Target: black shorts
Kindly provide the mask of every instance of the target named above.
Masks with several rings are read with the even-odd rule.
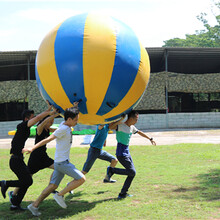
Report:
[[[31,153],[28,163],[28,167],[31,174],[34,174],[38,172],[38,171],[49,167],[53,164],[54,164],[54,160],[49,157],[46,152],[42,152],[39,154],[35,154]]]

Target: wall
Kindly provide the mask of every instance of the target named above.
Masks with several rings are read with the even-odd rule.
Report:
[[[166,86],[169,92],[220,92],[220,73],[210,74],[180,74],[164,72],[151,74],[150,80],[147,88],[141,100],[135,109],[140,110],[166,110],[165,88]],[[209,112],[211,113],[169,113],[168,115],[164,114],[154,114],[140,115],[140,119],[137,125],[138,128],[143,130],[152,129],[177,128],[199,128],[220,127],[220,113]],[[20,100],[27,100],[29,109],[33,109],[36,115],[37,114],[45,110],[47,106],[41,96],[35,80],[28,81],[6,81],[0,82],[0,103],[2,103]],[[8,131],[15,129],[19,121],[12,121],[10,122],[0,122],[0,137],[7,137]],[[75,130],[81,130],[87,128],[89,126],[77,126]]]
[[[220,113],[218,112],[210,112],[206,113],[170,113],[166,115],[167,114],[141,114],[138,122],[136,126],[137,126],[138,129],[143,130],[163,129],[170,128],[219,128],[220,126]],[[8,136],[8,131],[15,130],[15,129],[17,125],[21,121],[12,121],[10,122],[0,122],[0,137],[11,137],[13,136]],[[81,125],[77,125],[74,130],[91,129],[96,129],[96,126]],[[60,123],[63,119],[61,118],[57,119],[56,118],[54,123]]]
[[[143,130],[152,129],[156,129],[177,128],[216,128],[220,127],[220,112],[209,112],[205,113],[180,113],[158,114],[148,114],[140,115],[140,117],[139,121],[137,125],[138,128]]]
[[[138,104],[135,109],[138,110],[166,110],[165,86],[169,92],[180,92],[201,93],[220,92],[220,73],[206,74],[184,74],[165,72],[158,73],[151,73],[150,79],[146,90],[142,98]],[[47,106],[40,94],[37,84],[35,80],[28,81],[6,81],[0,82],[0,103],[10,102],[14,101],[23,100],[28,100],[28,108],[34,110],[36,115],[40,113],[40,112],[44,111]]]

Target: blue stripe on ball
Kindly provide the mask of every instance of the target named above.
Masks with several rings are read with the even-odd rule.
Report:
[[[76,102],[74,101],[82,100],[79,106],[82,113],[87,114],[86,99],[84,91],[83,70],[83,46],[84,30],[85,22],[87,17],[87,13],[83,15],[75,16],[70,18],[63,22],[57,32],[55,43],[55,58],[57,70],[61,84],[62,84],[63,88],[71,103]]]
[[[107,113],[117,106],[120,101],[124,98],[132,85],[134,81],[138,71],[140,59],[140,46],[139,41],[136,36],[134,32],[126,25],[119,21],[117,21],[118,23],[116,34],[116,52],[115,61],[113,69],[112,76],[109,86],[102,104],[98,110],[97,115],[103,115]]]

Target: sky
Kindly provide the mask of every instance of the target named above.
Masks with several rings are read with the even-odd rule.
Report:
[[[103,13],[108,16],[111,16],[120,20],[131,27],[144,47],[161,47],[165,41],[176,37],[184,39],[186,34],[194,34],[196,30],[200,30],[204,29],[203,25],[196,17],[203,12],[208,13],[208,20],[211,25],[215,25],[215,17],[213,14],[213,0],[93,0],[59,0],[55,1],[49,0],[45,1],[39,0],[28,0],[24,1],[14,0],[0,0],[0,51],[15,51],[38,50],[41,42],[49,31],[53,29],[57,25],[70,17],[78,14],[90,12]]]

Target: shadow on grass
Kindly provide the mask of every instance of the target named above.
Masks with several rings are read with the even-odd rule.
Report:
[[[10,210],[10,204],[6,199],[6,202],[2,203],[1,202],[0,211],[0,220],[2,219],[2,216],[4,216],[3,220],[4,219],[38,219],[47,220],[51,219],[70,218],[74,218],[77,214],[88,211],[94,208],[97,204],[109,201],[118,201],[118,199],[116,198],[111,198],[98,200],[91,202],[84,200],[83,201],[80,197],[85,193],[81,192],[77,192],[77,193],[67,195],[65,198],[66,204],[67,202],[67,207],[66,209],[62,209],[53,199],[48,199],[46,200],[40,205],[39,210],[42,214],[39,218],[35,217],[27,210],[25,212],[11,211]],[[26,207],[33,201],[25,201],[23,202],[22,203],[22,207]],[[105,193],[105,191],[101,191],[96,193],[97,194],[101,194]]]
[[[106,191],[100,191],[92,194],[97,194],[97,195],[106,193],[107,192],[108,192],[108,190]]]
[[[197,198],[195,197],[203,198],[208,201],[217,200],[219,200],[220,198],[220,169],[213,169],[215,170],[210,170],[210,172],[205,174],[199,174],[196,178],[199,182],[199,184],[201,185],[187,188],[182,187],[174,190],[172,191],[174,192],[181,193],[185,194],[182,196],[185,198]],[[187,192],[191,194],[187,195],[186,194]]]

